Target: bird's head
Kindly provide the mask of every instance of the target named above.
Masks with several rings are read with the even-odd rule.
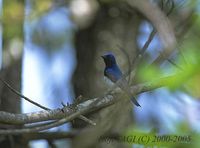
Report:
[[[116,64],[116,61],[114,55],[111,53],[107,53],[109,54],[106,54],[102,56],[101,56],[104,60],[106,66],[109,67],[110,67]]]

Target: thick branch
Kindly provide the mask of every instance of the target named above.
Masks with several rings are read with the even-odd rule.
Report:
[[[65,107],[62,109],[58,109],[47,111],[42,111],[31,113],[21,114],[17,114],[9,113],[2,111],[0,111],[0,122],[4,123],[17,124],[22,124],[38,122],[52,120],[60,119],[71,115],[76,112],[80,110],[84,107],[84,108],[87,107],[91,109],[86,112],[87,113],[105,107],[114,103],[117,101],[114,96],[117,93],[121,93],[121,90],[119,89],[115,89],[112,94],[113,95],[108,95],[104,97],[96,98],[88,100],[78,105],[77,106],[75,109],[69,109],[69,107]],[[158,79],[154,81],[136,85],[131,87],[132,92],[136,94],[138,94],[144,92],[153,90],[160,87],[167,86],[171,80],[172,80],[177,76],[175,75],[171,76],[170,76]],[[89,105],[97,100],[99,100],[100,101],[96,104],[92,106]]]

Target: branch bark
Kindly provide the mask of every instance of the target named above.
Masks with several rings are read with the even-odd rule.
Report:
[[[95,98],[91,99],[79,104],[72,109],[71,108],[71,107],[66,106],[62,108],[52,110],[35,112],[33,113],[19,114],[15,114],[2,111],[0,111],[0,122],[2,123],[17,124],[23,124],[39,122],[52,120],[56,120],[69,117],[67,121],[69,121],[79,116],[75,115],[73,115],[79,112],[82,112],[77,115],[81,116],[80,115],[92,112],[93,111],[101,109],[113,104],[118,101],[115,97],[118,93],[122,93],[120,89],[116,88],[112,93],[107,95],[103,97]],[[131,87],[132,94],[133,93],[138,94],[156,89],[164,86],[168,86],[169,84],[177,75],[171,75],[173,76],[169,76],[155,80],[150,82],[139,84],[136,85]],[[4,131],[0,130],[0,134]],[[73,118],[71,117],[69,116],[73,116]],[[62,123],[64,124],[66,121]]]

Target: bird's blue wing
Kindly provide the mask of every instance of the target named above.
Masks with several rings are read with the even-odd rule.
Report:
[[[114,67],[110,68],[106,68],[104,72],[104,75],[108,77],[112,82],[116,82],[120,79],[122,78],[122,72],[118,69],[120,68]]]

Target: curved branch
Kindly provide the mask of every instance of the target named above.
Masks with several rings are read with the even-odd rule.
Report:
[[[127,0],[127,1],[130,5],[131,6],[137,9],[149,19],[157,30],[163,44],[165,49],[170,50],[171,50],[175,47],[176,43],[176,38],[173,30],[169,20],[168,19],[156,5],[152,3],[148,0]]]
[[[113,104],[118,100],[114,98],[117,93],[122,93],[122,91],[118,88],[117,88],[113,91],[112,95],[107,95],[103,97],[95,98],[91,99],[79,104],[73,109],[71,109],[71,107],[66,106],[61,109],[56,109],[48,111],[41,111],[32,113],[20,114],[15,114],[2,111],[0,111],[0,121],[1,123],[20,124],[32,123],[46,121],[51,120],[55,120],[63,118],[67,116],[69,116],[83,109],[84,108],[88,108],[90,109],[86,111],[86,113],[106,107]],[[177,75],[174,75],[170,76],[158,79],[151,82],[144,83],[135,85],[131,87],[131,89],[132,93],[137,94],[153,90],[164,86],[168,86],[170,81],[174,79]],[[98,100],[97,104],[91,106],[91,105]]]

